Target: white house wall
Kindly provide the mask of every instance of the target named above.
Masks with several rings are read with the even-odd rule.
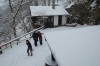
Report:
[[[68,16],[64,15],[62,17],[62,25],[65,25],[66,23],[66,17]]]
[[[58,16],[54,16],[54,26],[58,26]]]

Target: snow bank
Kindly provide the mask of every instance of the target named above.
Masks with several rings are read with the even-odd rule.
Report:
[[[96,1],[98,0],[94,0],[92,4],[90,5],[92,8],[96,5]]]
[[[75,2],[73,2],[67,6],[66,9],[71,7],[71,6],[75,4]]]
[[[77,29],[67,30],[54,32],[46,33],[45,35],[51,49],[52,49],[52,53],[53,53],[55,58],[58,65],[59,66],[100,66],[100,26],[93,26],[89,27],[81,28]]]

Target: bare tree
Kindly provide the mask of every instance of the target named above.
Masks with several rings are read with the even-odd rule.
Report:
[[[9,0],[9,5],[12,15],[13,20],[12,21],[12,27],[14,31],[14,37],[16,38],[17,37],[16,34],[16,19],[15,21],[17,14],[18,14],[23,2],[23,0],[19,1],[21,2],[18,1],[18,4],[14,5],[16,6],[13,5],[11,0]]]
[[[6,5],[5,5],[1,7],[0,8],[0,40],[1,42],[5,42],[11,40],[13,37],[14,39],[14,33],[17,38],[17,34],[16,36],[17,32],[18,34],[17,29],[20,29],[15,27],[18,27],[20,23],[21,25],[23,23],[24,28],[22,29],[21,30],[25,29],[24,30],[24,34],[25,33],[30,30],[33,29],[30,25],[31,25],[29,20],[28,22],[27,20],[27,23],[24,22],[24,18],[27,16],[30,16],[29,6],[32,4],[31,0],[24,0],[22,4],[22,0],[21,1],[19,0],[5,0]],[[23,34],[22,31],[20,35]],[[10,9],[9,7],[10,5]],[[28,31],[27,29],[28,27]]]
[[[9,12],[11,11],[7,10],[4,10],[6,11],[1,10],[0,17],[0,39],[2,39],[1,42],[5,42],[6,41],[11,40],[12,36],[12,33],[13,31],[11,27],[11,24],[10,19],[11,21],[10,17],[11,19]],[[7,8],[6,7],[6,9],[7,9]]]

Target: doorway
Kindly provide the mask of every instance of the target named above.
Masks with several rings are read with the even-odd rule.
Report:
[[[58,18],[58,25],[61,26],[62,24],[62,18],[61,14]]]

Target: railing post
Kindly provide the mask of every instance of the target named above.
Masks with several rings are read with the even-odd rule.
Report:
[[[17,40],[17,46],[18,44],[18,38]]]
[[[12,49],[11,41],[10,44],[10,45]]]
[[[20,38],[18,38],[17,41],[17,46],[19,42],[20,44]]]
[[[1,46],[0,48],[0,54],[2,54],[3,53],[1,49]]]
[[[18,40],[19,44],[20,42],[20,37]]]
[[[51,54],[52,61],[55,61],[55,59],[52,53]]]
[[[5,45],[7,49],[7,44],[5,44]]]

